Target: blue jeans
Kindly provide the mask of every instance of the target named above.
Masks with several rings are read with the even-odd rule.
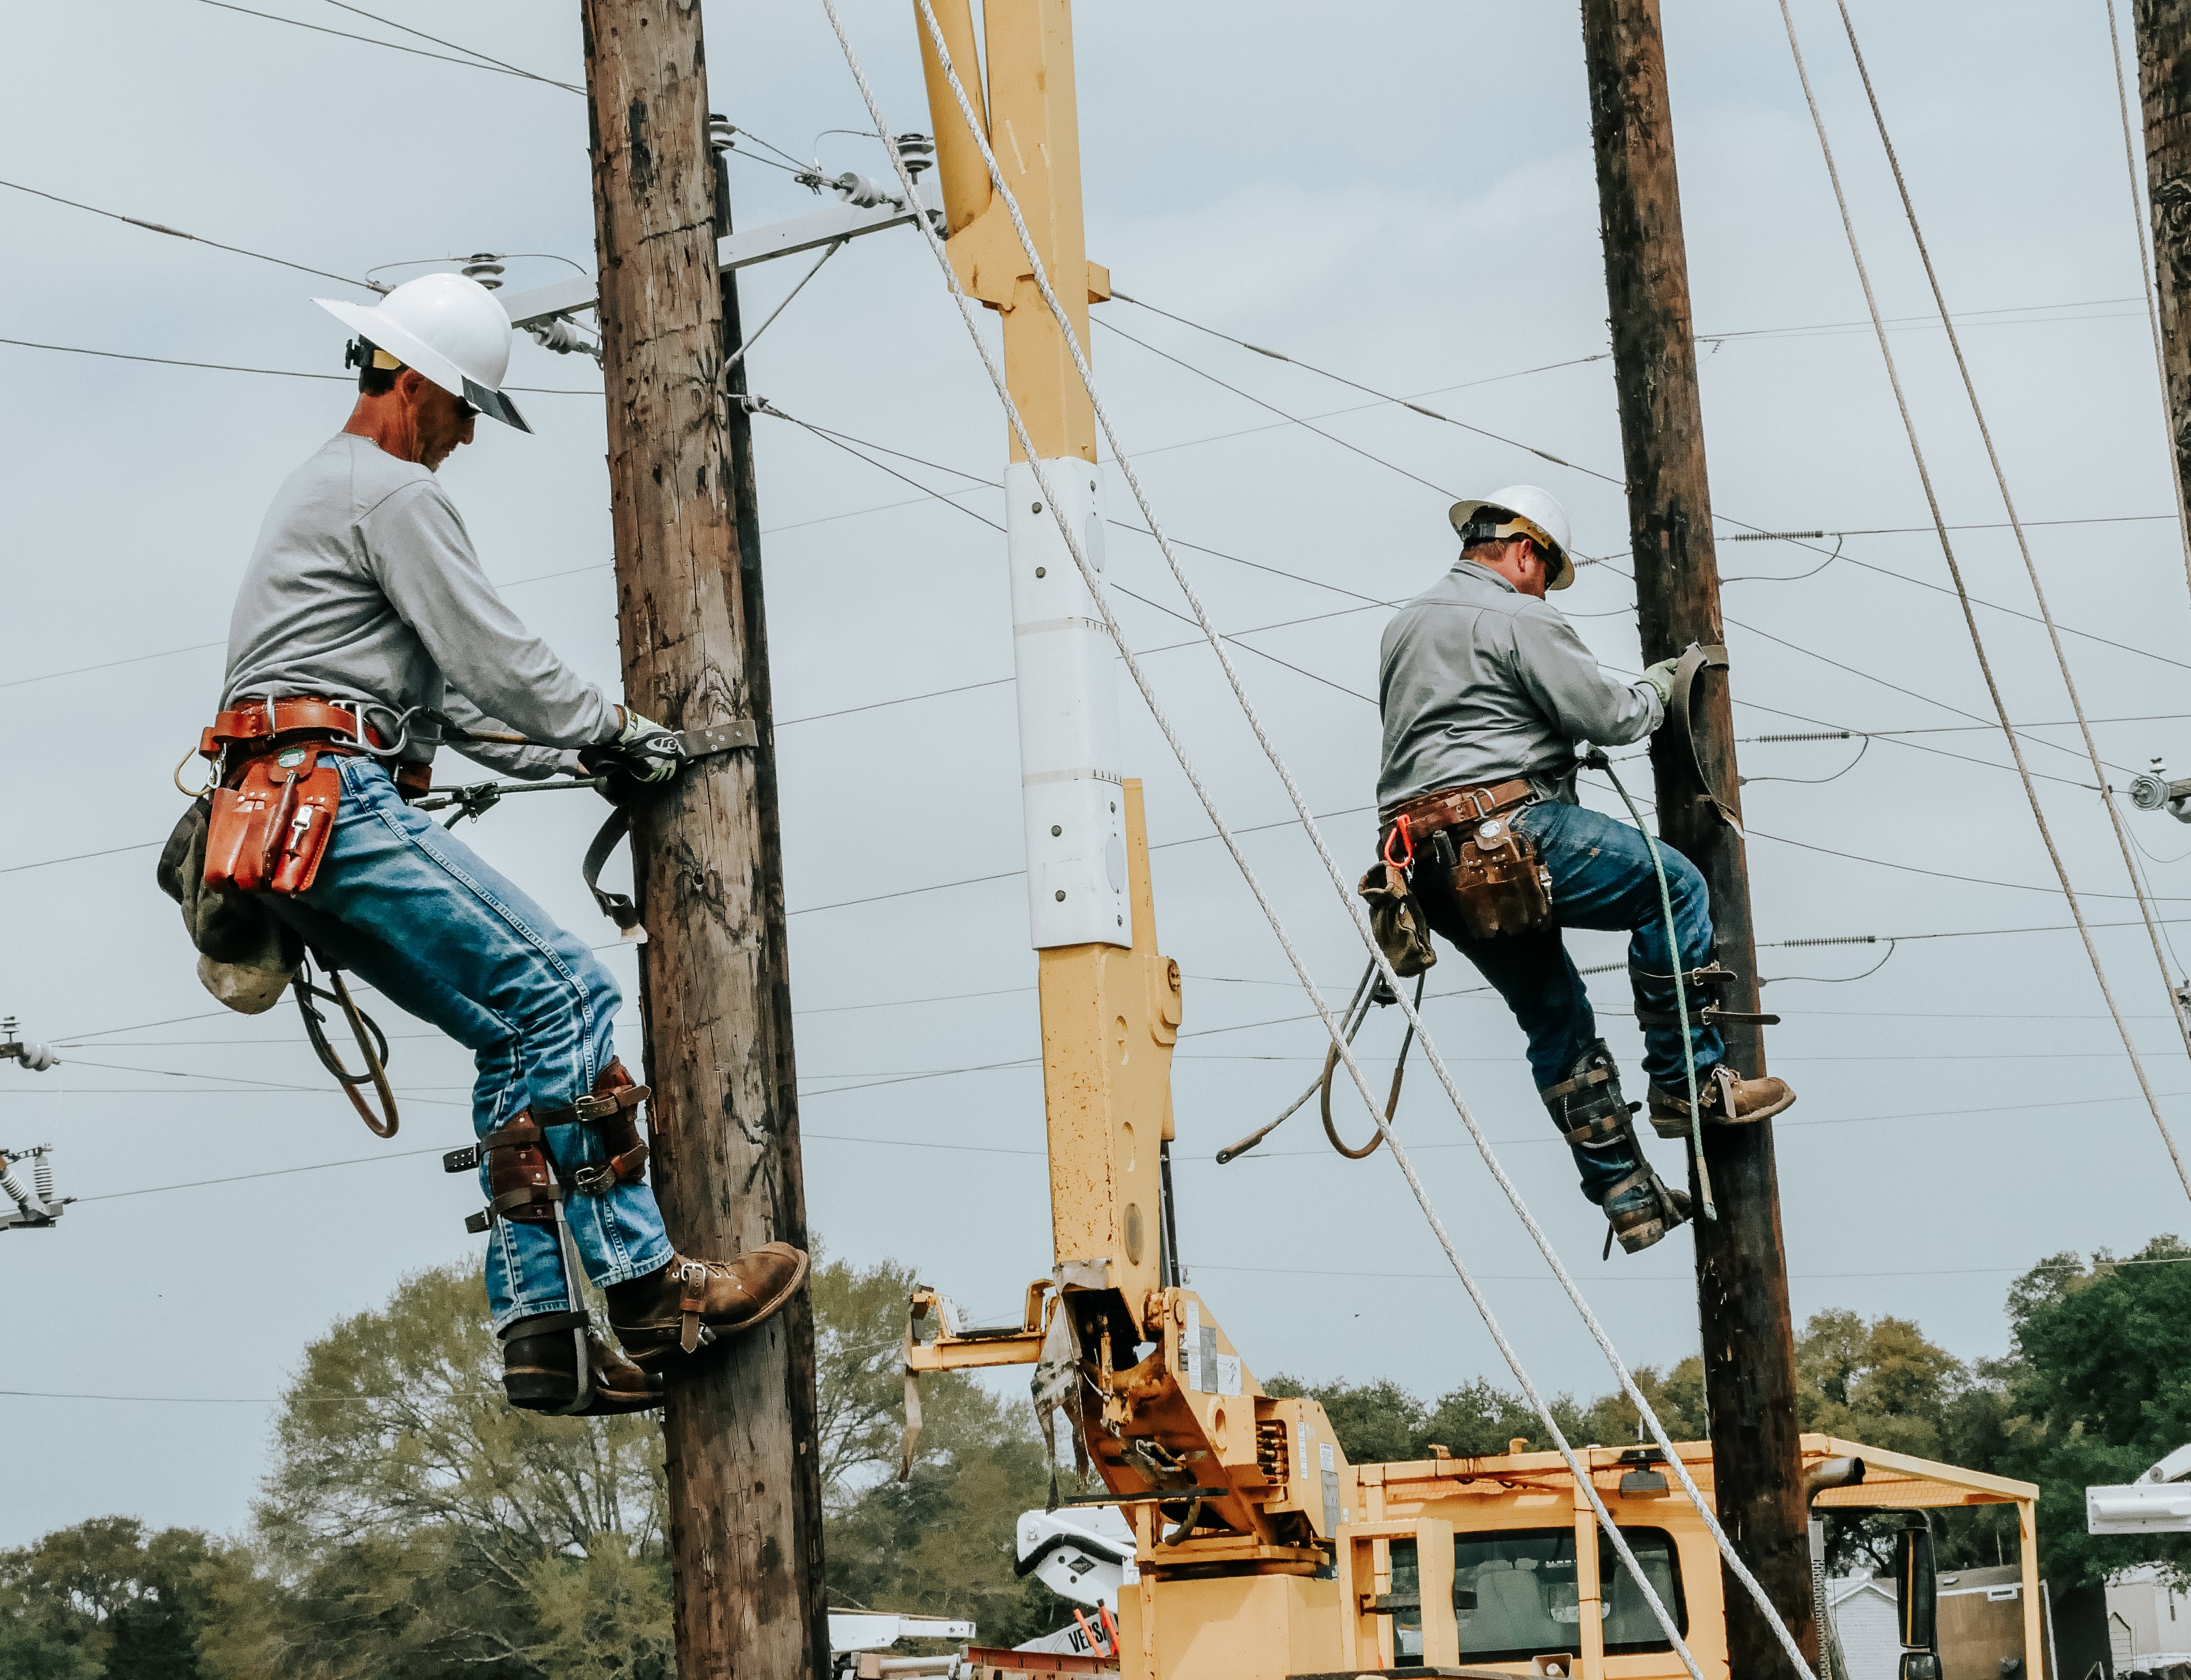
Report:
[[[1630,977],[1636,1010],[1672,1017],[1676,1011],[1665,914],[1645,835],[1634,826],[1579,806],[1543,800],[1517,813],[1513,824],[1535,841],[1552,880],[1552,923],[1525,935],[1471,939],[1418,856],[1417,890],[1432,927],[1457,947],[1501,995],[1528,1036],[1529,1065],[1539,1091],[1562,1082],[1599,1036],[1586,988],[1564,947],[1560,929],[1628,930]],[[1693,864],[1663,844],[1659,850],[1666,874],[1684,973],[1710,960],[1713,935],[1707,886]],[[1680,1028],[1668,1026],[1645,1028],[1643,1069],[1651,1083],[1686,1092],[1686,1074]],[[1574,1149],[1585,1193],[1593,1200],[1638,1164],[1615,1149],[1587,1150]],[[1699,1080],[1724,1058],[1724,1045],[1716,1027],[1692,1028],[1691,1041]],[[1687,1000],[1692,1019],[1704,1000],[1692,988]]]
[[[312,888],[300,896],[267,900],[324,963],[355,973],[392,1002],[475,1051],[474,1130],[482,1136],[528,1110],[568,1109],[615,1056],[612,1029],[622,994],[606,967],[527,897],[429,817],[402,802],[386,769],[366,758],[338,759],[343,789],[334,832]],[[619,1185],[603,1196],[572,1195],[566,1204],[572,1235],[589,1276],[603,1286],[644,1276],[669,1264],[674,1256],[652,1190],[644,1184]],[[554,1226],[496,1220],[490,1230],[486,1279],[493,1324],[572,1307]],[[548,1129],[549,1153],[564,1173],[606,1153],[592,1127],[574,1124]]]

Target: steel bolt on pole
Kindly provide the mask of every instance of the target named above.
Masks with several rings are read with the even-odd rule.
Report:
[[[1723,640],[1687,267],[1658,0],[1583,0],[1583,23],[1643,658],[1653,662]],[[1795,1404],[1793,1337],[1771,1122],[1704,1130],[1705,1156],[1720,1217],[1693,1224],[1717,1512],[1734,1546],[1814,1664],[1816,1649]],[[1661,732],[1652,749],[1661,836],[1698,866],[1710,886],[1718,961],[1739,977],[1724,999],[1731,1010],[1756,1011],[1756,962],[1743,836],[1699,791],[1684,747]],[[1739,816],[1728,681],[1718,672],[1701,675],[1691,720],[1704,774]],[[1790,1675],[1789,1659],[1746,1590],[1723,1571],[1731,1672],[1749,1680]],[[1765,1073],[1762,1034],[1754,1025],[1724,1028],[1729,1065],[1748,1077]]]
[[[759,748],[710,759],[634,815],[635,870],[646,934],[640,972],[657,1193],[680,1251],[720,1258],[776,1239],[807,1247],[795,1091],[772,736],[750,453],[726,360],[725,301],[732,290],[716,265],[717,201],[700,9],[696,0],[583,0],[620,639],[626,694],[646,714],[686,730],[751,718]],[[671,1377],[664,1420],[677,1669],[683,1680],[793,1680],[828,1667],[811,1308],[804,1291],[771,1320]]]

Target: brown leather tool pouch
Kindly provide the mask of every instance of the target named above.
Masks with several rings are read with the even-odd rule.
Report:
[[[1471,937],[1481,938],[1521,934],[1544,925],[1551,916],[1551,878],[1534,842],[1505,816],[1497,816],[1463,827],[1438,831],[1427,848],[1437,866],[1448,868],[1447,880],[1460,917]]]
[[[1410,890],[1404,869],[1381,861],[1363,877],[1357,891],[1368,903],[1372,930],[1380,948],[1398,978],[1410,978],[1423,973],[1437,960],[1423,910]]]
[[[209,890],[298,895],[312,886],[333,832],[342,787],[334,756],[316,743],[289,747],[249,760],[233,785],[217,789],[212,794],[203,884]]]

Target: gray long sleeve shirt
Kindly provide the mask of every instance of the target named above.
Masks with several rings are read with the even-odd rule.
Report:
[[[1664,709],[1653,689],[1608,676],[1562,614],[1543,601],[1522,594],[1500,575],[1471,561],[1460,560],[1434,586],[1402,608],[1386,629],[1381,644],[1380,695],[1384,742],[1378,796],[1380,812],[1436,789],[1527,777],[1544,798],[1574,803],[1574,743],[1627,744],[1657,729]]]
[[[620,729],[615,706],[521,624],[484,574],[458,512],[433,474],[419,464],[395,459],[366,437],[339,433],[286,479],[264,521],[233,609],[222,706],[269,694],[310,694],[374,702],[399,712],[417,705],[444,710],[460,727],[524,736],[571,749],[609,741]],[[458,749],[487,766],[536,780],[569,767],[569,754],[559,750],[463,744]],[[403,757],[419,761],[430,757],[438,732],[420,722]]]

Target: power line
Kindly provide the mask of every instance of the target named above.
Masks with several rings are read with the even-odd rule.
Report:
[[[160,234],[206,245],[211,248],[277,265],[283,267],[372,291],[379,290],[367,281],[310,267],[265,253],[229,245],[159,223],[95,207],[19,183],[0,180],[0,185]],[[55,346],[39,346],[43,348],[65,348]]]
[[[1624,482],[1621,477],[1597,471],[1520,441],[1467,425],[1404,398],[1378,392],[1375,389],[1342,375],[1264,347],[1259,346],[1165,310],[1158,310],[1137,299],[1128,298],[1124,301],[1131,302],[1211,336],[1238,345],[1261,356],[1286,362],[1337,383],[1380,396],[1384,402],[1398,405],[1434,419],[1475,432],[1481,436],[1520,448],[1546,460],[1608,483],[1618,484]],[[1866,570],[1943,595],[1955,595],[1956,590],[1844,555],[1836,555],[1806,543],[1795,542],[1796,546],[1811,548],[1813,552],[1829,554],[1830,558],[1837,557]],[[1145,345],[1147,349],[1182,367],[1275,413],[1284,415],[1284,411],[1262,401],[1188,362]],[[2183,669],[2191,669],[2191,662],[2182,661],[2086,632],[2063,626],[2063,633],[2079,636],[2118,650],[2132,653]],[[1767,531],[1762,527],[1715,510],[1714,518],[1726,524],[1741,526],[1749,532],[1793,541],[1793,533]],[[1979,597],[1971,596],[1971,600],[1976,604],[2035,624],[2045,622],[2035,615]],[[1324,436],[1393,470],[1411,477],[1415,476],[1394,464],[1382,459],[1320,430],[1317,435]],[[1882,534],[1887,530],[1900,531],[1901,527],[1875,532],[1826,532],[1822,534],[1842,535]],[[2090,520],[2050,521],[2061,524],[2113,522],[2113,519],[2096,518]],[[1605,564],[1618,575],[1628,576],[1608,564],[1619,555],[1601,557],[1596,563]],[[1107,322],[1101,322],[1109,330],[1128,338],[1131,336]],[[1954,527],[1949,529],[1980,528],[1996,528],[1991,526]],[[1291,416],[1285,416],[1288,423],[1306,424],[1295,421]],[[1932,527],[1910,528],[1929,531]],[[1143,342],[1136,339],[1132,341],[1140,344]],[[1729,618],[1728,623],[1739,622]]]
[[[2086,928],[2082,908],[2023,758],[2019,737],[2012,726],[1947,531],[1938,531],[1943,555],[1961,604],[1966,625],[1997,718],[2010,747],[2037,828],[2059,880],[2062,894],[2080,931],[2088,960],[2110,1014],[2114,1015],[2125,1051],[2188,1198],[2191,1196],[2191,1170],[2187,1168],[2146,1072],[2127,1024],[2122,1020],[2096,943]],[[1930,514],[1938,526],[1943,518],[1921,444],[1901,384],[1898,371],[1885,329],[1823,119],[1809,78],[1788,0],[1778,0],[1785,31],[1817,136],[1852,258]],[[1864,83],[1935,296],[1944,316],[1944,307],[1930,257],[1924,246],[1898,162],[1894,156],[1844,0],[1840,9],[1859,73]],[[2132,886],[2139,894],[2141,912],[2150,920],[2150,914],[2132,868]],[[2120,824],[2111,799],[2108,802],[2110,818]],[[2073,687],[2071,696],[2074,710],[2083,715]],[[1982,412],[1978,419],[1982,435],[1985,432]],[[2006,481],[2001,478],[2002,494],[2007,498]],[[1974,411],[1977,407],[1974,389],[1971,393]],[[2007,510],[2012,520],[2015,516],[2012,502]],[[1997,458],[1994,463],[1997,477],[2000,476]],[[1993,449],[1987,436],[1989,459]]]
[[[0,343],[20,347],[181,367],[314,380],[332,380],[346,384],[353,382],[350,375],[278,369],[176,359],[7,338]],[[501,388],[521,393],[597,396],[604,395],[600,390],[566,388],[541,388],[507,385]],[[214,3],[216,0],[204,0],[204,3]]]
[[[465,67],[547,84],[583,94],[584,88],[501,65],[498,61],[485,60],[482,55],[458,58],[264,12],[232,3],[230,0],[199,0],[210,6],[323,34]]]
[[[424,32],[339,0],[327,0],[327,3],[403,32],[469,55],[487,65],[526,79],[540,82],[584,96],[584,88],[538,75],[478,51]]]

